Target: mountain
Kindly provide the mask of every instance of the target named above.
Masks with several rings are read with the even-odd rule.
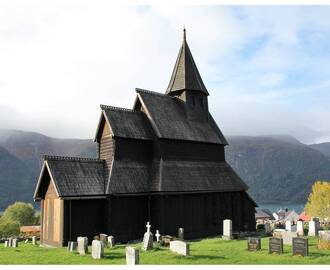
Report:
[[[227,137],[229,144],[226,148],[226,159],[249,186],[249,193],[257,203],[305,203],[313,183],[318,179],[330,180],[330,158],[323,154],[325,147],[321,149],[315,149],[315,145],[309,146],[300,142],[292,136],[282,135],[271,135],[254,137],[242,136],[235,136]],[[88,157],[96,157],[96,144],[92,140],[70,139],[62,139],[52,138],[38,133],[12,130],[0,130],[0,211],[10,204],[17,200],[32,202],[32,198],[35,186],[40,169],[43,154]]]
[[[312,148],[319,151],[320,152],[329,157],[330,157],[330,142],[326,142],[324,143],[316,144],[308,145]]]
[[[241,136],[228,137],[229,144],[226,148],[226,156],[227,160],[250,187],[249,194],[254,198],[257,203],[305,203],[310,192],[312,184],[317,180],[326,180],[330,181],[330,158],[316,150],[299,142],[293,138],[273,136],[259,136],[255,137]]]
[[[13,155],[8,152],[7,150],[0,146],[0,210],[6,206],[16,201],[17,199],[25,201],[31,201],[31,184],[34,180],[34,172],[22,161]]]
[[[86,157],[96,157],[96,145],[92,140],[70,139],[62,139],[52,138],[38,133],[15,130],[0,130],[0,205],[0,211],[5,208],[9,204],[19,200],[33,202],[32,198],[37,179],[38,178],[42,162],[42,155],[46,154],[51,155],[77,156]]]

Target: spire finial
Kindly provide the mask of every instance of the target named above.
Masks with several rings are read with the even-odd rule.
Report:
[[[183,40],[186,41],[186,29],[184,24],[183,31]]]

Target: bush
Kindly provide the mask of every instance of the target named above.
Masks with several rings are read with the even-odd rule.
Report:
[[[20,230],[20,226],[19,222],[8,219],[9,220],[4,220],[2,217],[0,220],[0,236],[3,237],[15,236],[19,235]]]
[[[258,224],[256,228],[257,233],[258,232],[266,230],[265,229],[265,228],[264,224]]]
[[[17,222],[22,226],[29,225],[34,225],[36,222],[36,213],[32,205],[28,203],[20,202],[15,202],[15,203],[11,205],[6,209],[1,218],[1,220],[11,220]]]

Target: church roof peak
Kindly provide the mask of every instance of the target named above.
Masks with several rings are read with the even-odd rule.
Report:
[[[209,96],[209,94],[203,82],[196,65],[187,42],[186,37],[186,30],[184,27],[183,32],[183,41],[173,71],[166,93],[167,95],[173,92],[183,90],[200,91]]]

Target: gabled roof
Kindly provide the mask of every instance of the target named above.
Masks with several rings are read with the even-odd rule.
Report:
[[[153,139],[152,129],[147,118],[143,112],[139,111],[109,106],[104,105],[100,105],[102,112],[96,134],[95,141],[99,141],[101,134],[103,125],[106,121],[109,125],[111,134],[116,137],[136,139],[149,140]]]
[[[184,28],[184,35],[183,42],[178,55],[172,75],[166,93],[167,95],[173,92],[183,90],[185,89],[195,91],[200,91],[209,96],[209,94],[203,82],[196,65],[186,40],[186,34]]]
[[[35,199],[40,199],[40,193],[39,191],[43,183],[45,173],[47,172],[50,176],[54,184],[59,197],[93,196],[100,195],[105,195],[104,166],[104,161],[99,159],[95,159],[72,157],[50,156],[44,156],[44,164],[37,185],[34,196]]]
[[[175,97],[169,96],[155,92],[140,89],[136,89],[139,100],[147,114],[156,135],[160,138],[172,139],[221,144],[227,145],[228,143],[210,114],[207,121],[202,122],[189,120],[187,116],[187,106],[185,102]]]

